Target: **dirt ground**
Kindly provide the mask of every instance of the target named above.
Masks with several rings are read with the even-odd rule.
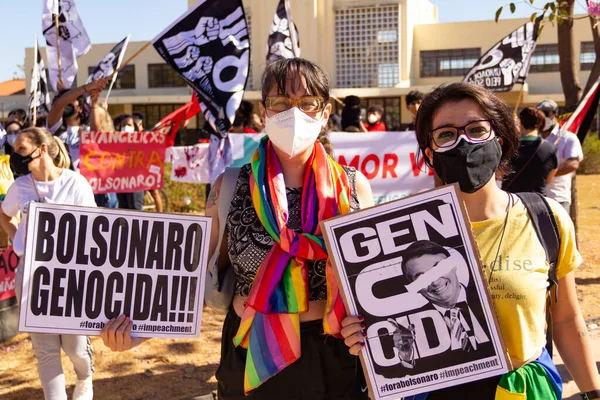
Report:
[[[220,351],[220,333],[223,317],[208,310],[203,315],[201,339],[188,340],[154,339],[129,352],[123,353],[114,353],[104,347],[99,337],[92,338],[95,355],[94,391],[96,399],[185,399],[210,393],[216,389],[215,372],[218,366]],[[577,272],[578,295],[585,320],[600,320],[600,248],[598,231],[600,224],[600,175],[578,176],[579,202],[579,247],[586,263]],[[7,400],[39,399],[43,396],[36,369],[36,362],[28,335],[20,334],[9,341],[0,345],[0,398]],[[63,361],[68,386],[67,393],[72,394],[75,377],[69,360],[63,355]]]

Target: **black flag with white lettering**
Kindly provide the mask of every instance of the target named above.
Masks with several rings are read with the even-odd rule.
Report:
[[[245,87],[249,70],[250,48],[246,18],[241,0],[201,0],[152,41],[154,47],[170,66],[175,69],[196,92],[206,119],[222,138],[226,136],[235,117],[235,113],[241,102]]]
[[[280,0],[279,2],[269,34],[267,46],[267,55],[266,59],[267,65],[273,62],[283,59],[296,57],[300,57],[300,50],[298,32],[296,27],[292,19],[291,14],[289,0]]]
[[[89,76],[87,82],[88,83],[92,82],[95,79],[106,78],[112,75],[118,68],[125,52],[129,38],[128,36],[116,45],[106,54],[93,71]]]
[[[36,114],[36,117],[42,117],[48,115],[50,108],[50,99],[48,85],[47,73],[42,56],[37,45],[37,39],[36,41],[36,52],[35,56],[36,58],[32,72],[31,84],[30,87],[29,108],[31,115]]]
[[[467,74],[462,82],[471,83],[480,86],[492,91],[510,91],[515,83],[523,84],[528,74],[538,35],[541,16],[535,22],[529,21],[525,24],[512,32],[496,44],[481,57],[475,65]]]

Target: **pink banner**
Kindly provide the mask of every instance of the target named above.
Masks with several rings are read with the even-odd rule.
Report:
[[[11,245],[0,254],[0,302],[15,296],[15,274],[19,259],[13,250],[13,246]]]
[[[157,132],[82,132],[81,137],[80,158],[79,171],[89,182],[95,194],[121,192],[132,192],[163,188],[165,150],[165,136]]]

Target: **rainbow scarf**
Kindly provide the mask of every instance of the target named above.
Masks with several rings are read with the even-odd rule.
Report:
[[[250,190],[254,207],[261,222],[275,243],[257,271],[241,320],[234,344],[248,349],[246,360],[244,387],[246,394],[297,360],[301,356],[299,314],[309,311],[307,260],[316,260],[328,258],[319,222],[350,211],[349,200],[350,192],[348,178],[342,167],[327,155],[320,142],[316,141],[304,175],[301,205],[301,223],[302,233],[297,233],[288,227],[288,207],[285,184],[280,164],[271,142],[265,136],[251,159]],[[324,333],[340,337],[341,323],[346,314],[330,261],[328,261],[326,274],[327,292],[326,310],[323,320]]]

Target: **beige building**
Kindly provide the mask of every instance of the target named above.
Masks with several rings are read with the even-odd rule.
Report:
[[[333,95],[341,99],[350,94],[361,96],[364,106],[379,104],[385,106],[388,128],[397,129],[411,120],[404,103],[404,97],[412,88],[426,92],[444,82],[460,81],[481,55],[511,31],[525,23],[527,19],[510,19],[493,22],[493,15],[481,15],[486,20],[455,23],[438,23],[437,8],[426,0],[291,0],[292,15],[298,28],[302,57],[317,62],[331,75],[333,86]],[[141,111],[146,115],[147,125],[151,125],[168,113],[190,99],[191,91],[164,62],[153,48],[149,47],[129,65],[120,76],[110,99],[110,110],[113,115],[124,112]],[[545,98],[552,98],[560,104],[564,102],[558,69],[558,56],[556,27],[547,23],[538,42],[524,92],[522,105],[533,105]],[[260,77],[265,65],[267,36],[279,0],[243,0],[251,41],[251,69],[245,98],[254,102],[260,101]],[[574,22],[574,55],[579,66],[581,83],[585,84],[595,57],[589,20],[581,19]],[[85,83],[90,69],[95,66],[114,44],[95,44],[90,52],[79,60],[78,84]],[[26,96],[0,97],[0,111],[7,113],[10,109],[26,104]],[[514,107],[522,85],[515,85],[512,91],[500,95]],[[28,87],[33,61],[33,48],[27,48],[25,62]],[[126,59],[143,46],[143,42],[129,43]],[[193,128],[204,122],[201,116],[189,126]],[[188,0],[190,6],[197,0]]]

